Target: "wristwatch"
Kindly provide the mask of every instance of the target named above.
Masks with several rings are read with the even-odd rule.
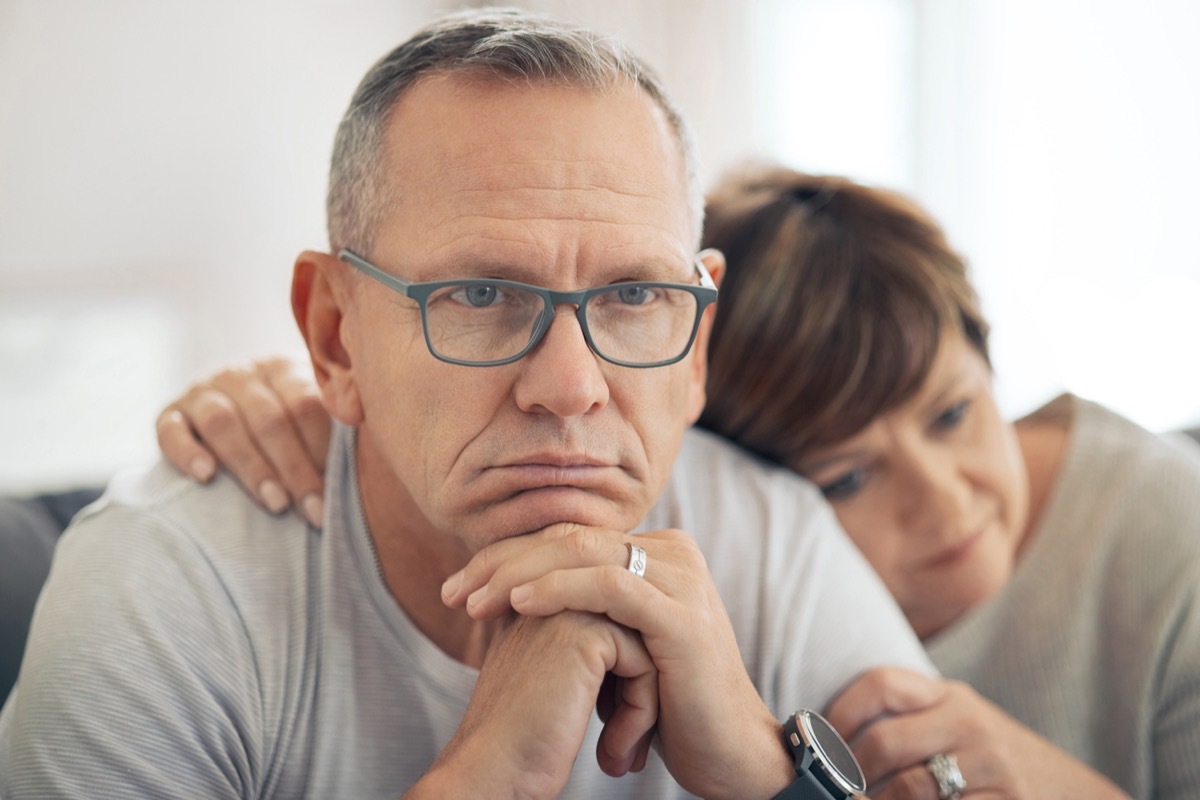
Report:
[[[807,710],[798,710],[784,722],[784,742],[794,756],[797,779],[776,796],[773,800],[846,800],[863,797],[866,790],[866,783],[860,767],[849,747],[832,726],[820,714]]]

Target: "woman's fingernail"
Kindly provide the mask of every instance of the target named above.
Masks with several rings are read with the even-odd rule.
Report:
[[[459,571],[447,579],[444,583],[441,591],[443,599],[450,600],[454,598],[462,587],[464,577],[463,573]]]
[[[261,483],[258,490],[259,497],[266,508],[273,513],[278,514],[285,510],[290,504],[288,496],[282,486],[276,481],[269,479]]]
[[[488,593],[488,587],[485,583],[485,585],[476,590],[469,595],[467,599],[467,608],[474,608],[486,598]]]
[[[324,513],[322,497],[316,494],[309,494],[301,501],[301,509],[304,516],[311,526],[322,529]]]
[[[210,457],[206,455],[197,455],[190,463],[190,471],[193,477],[200,482],[207,483],[215,475],[216,467],[214,460]]]
[[[510,595],[510,602],[515,606],[522,603],[530,598],[533,592],[532,587],[526,584],[513,589]]]

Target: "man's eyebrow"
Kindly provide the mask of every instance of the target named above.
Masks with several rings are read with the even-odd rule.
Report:
[[[648,254],[644,257],[633,257],[613,258],[610,263],[592,271],[599,283],[640,282],[697,283],[699,275],[696,265],[699,257],[694,253],[680,256],[674,255]]]
[[[680,283],[692,282],[697,275],[693,259],[667,262],[660,259],[633,263],[613,270],[615,276],[612,281],[646,281]]]
[[[440,277],[426,277],[421,280],[452,280],[457,278],[509,280],[534,285],[547,284],[547,276],[544,270],[528,264],[487,258],[472,259],[468,258],[427,264],[422,271],[426,276],[435,273]],[[646,282],[692,283],[696,273],[693,261],[671,262],[661,258],[642,261],[624,261],[608,266],[586,270],[592,278],[588,283],[590,287],[625,281]]]
[[[481,279],[499,279],[530,283],[536,283],[538,271],[526,264],[498,259],[494,257],[478,257],[465,256],[430,259],[419,266],[421,281],[453,280],[458,278]]]

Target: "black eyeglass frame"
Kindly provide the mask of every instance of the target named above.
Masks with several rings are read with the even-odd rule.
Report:
[[[457,365],[477,367],[499,366],[516,362],[533,350],[544,337],[555,317],[557,304],[570,304],[576,307],[575,314],[590,350],[605,361],[621,366],[640,369],[667,366],[683,359],[691,349],[705,309],[717,300],[718,290],[710,274],[700,259],[694,259],[693,264],[700,277],[700,284],[644,281],[624,282],[575,291],[556,291],[525,283],[500,279],[463,279],[428,282],[412,282],[386,272],[349,249],[344,248],[339,251],[338,258],[388,287],[417,302],[421,311],[423,331],[429,353],[439,360]],[[458,359],[439,353],[431,340],[427,315],[427,301],[434,292],[448,286],[473,286],[477,285],[507,287],[533,293],[544,299],[544,310],[536,319],[527,343],[517,354],[503,359],[484,361]],[[585,307],[592,297],[630,286],[683,290],[696,299],[696,312],[691,331],[686,344],[678,355],[671,358],[649,363],[628,362],[608,356],[598,348],[593,339],[587,322]]]

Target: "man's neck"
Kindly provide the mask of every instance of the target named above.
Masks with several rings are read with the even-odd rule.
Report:
[[[471,555],[460,542],[420,524],[421,514],[403,511],[413,507],[411,499],[365,435],[357,436],[356,461],[359,489],[368,528],[385,583],[391,595],[417,628],[447,655],[471,667],[480,668],[496,624],[472,620],[464,610],[448,608],[441,600],[441,586],[445,579],[465,565]]]

